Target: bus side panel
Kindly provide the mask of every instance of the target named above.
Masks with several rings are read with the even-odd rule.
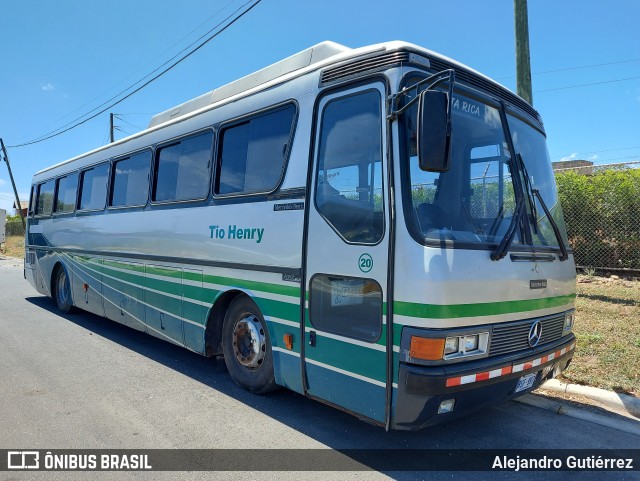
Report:
[[[186,347],[201,354],[205,353],[205,331],[208,311],[210,306],[205,300],[203,285],[203,270],[185,268],[183,271],[182,290],[182,294],[183,316],[185,320],[183,324],[184,338],[184,343]]]
[[[110,319],[124,324],[137,330],[145,331],[145,311],[143,282],[140,274],[143,268],[143,264],[128,262],[116,263],[105,258],[103,262],[102,290],[104,297],[105,316]]]
[[[82,309],[103,317],[105,316],[102,292],[102,259],[88,256],[69,254],[63,254],[64,263],[72,270],[71,281],[72,297],[74,305]]]
[[[182,310],[182,270],[171,267],[145,264],[145,276],[144,280],[146,312],[145,317],[148,333],[154,336],[184,346],[183,324],[184,320]]]

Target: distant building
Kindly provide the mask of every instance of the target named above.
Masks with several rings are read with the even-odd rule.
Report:
[[[29,202],[27,201],[20,201],[21,208],[23,216],[23,217],[27,217]],[[14,200],[13,207],[14,211],[14,215],[20,215],[20,211],[16,208],[16,204]]]
[[[593,173],[593,162],[585,160],[570,160],[566,161],[552,162],[552,166],[554,171],[561,171],[565,172],[570,170],[580,174],[589,175]]]

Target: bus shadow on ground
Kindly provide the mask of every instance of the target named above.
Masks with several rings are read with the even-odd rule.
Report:
[[[266,395],[254,395],[235,385],[226,371],[223,360],[207,358],[180,347],[107,319],[82,311],[69,315],[61,315],[51,298],[36,296],[25,299],[30,303],[108,340],[159,363],[239,401],[335,450],[372,449],[460,449],[540,448],[567,447],[532,433],[545,433],[553,421],[546,418],[545,411],[511,402],[488,409],[442,426],[436,426],[415,432],[397,431],[385,432],[384,428],[371,425],[353,416],[283,388]],[[403,479],[410,474],[394,472],[393,478]],[[543,439],[538,446],[536,439]],[[558,417],[550,412],[547,416]],[[541,414],[545,419],[537,419]]]

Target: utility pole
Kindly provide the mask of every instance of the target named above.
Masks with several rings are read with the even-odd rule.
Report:
[[[7,165],[8,170],[11,182],[13,187],[17,209],[21,218],[22,224],[24,229],[26,229],[25,221],[23,211],[22,213],[22,208],[17,190],[11,169],[9,159],[6,148],[1,137],[0,139],[0,145],[3,153],[4,159]]]
[[[110,142],[113,143],[114,141],[114,114],[112,113],[110,113]]]
[[[514,0],[515,27],[516,47],[517,92],[517,94],[528,102],[533,106],[531,76],[529,40],[527,0]]]

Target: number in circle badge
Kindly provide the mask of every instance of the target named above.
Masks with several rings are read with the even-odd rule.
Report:
[[[373,260],[371,256],[371,255],[365,253],[360,256],[358,262],[359,268],[363,273],[367,273],[370,272],[373,266]]]

